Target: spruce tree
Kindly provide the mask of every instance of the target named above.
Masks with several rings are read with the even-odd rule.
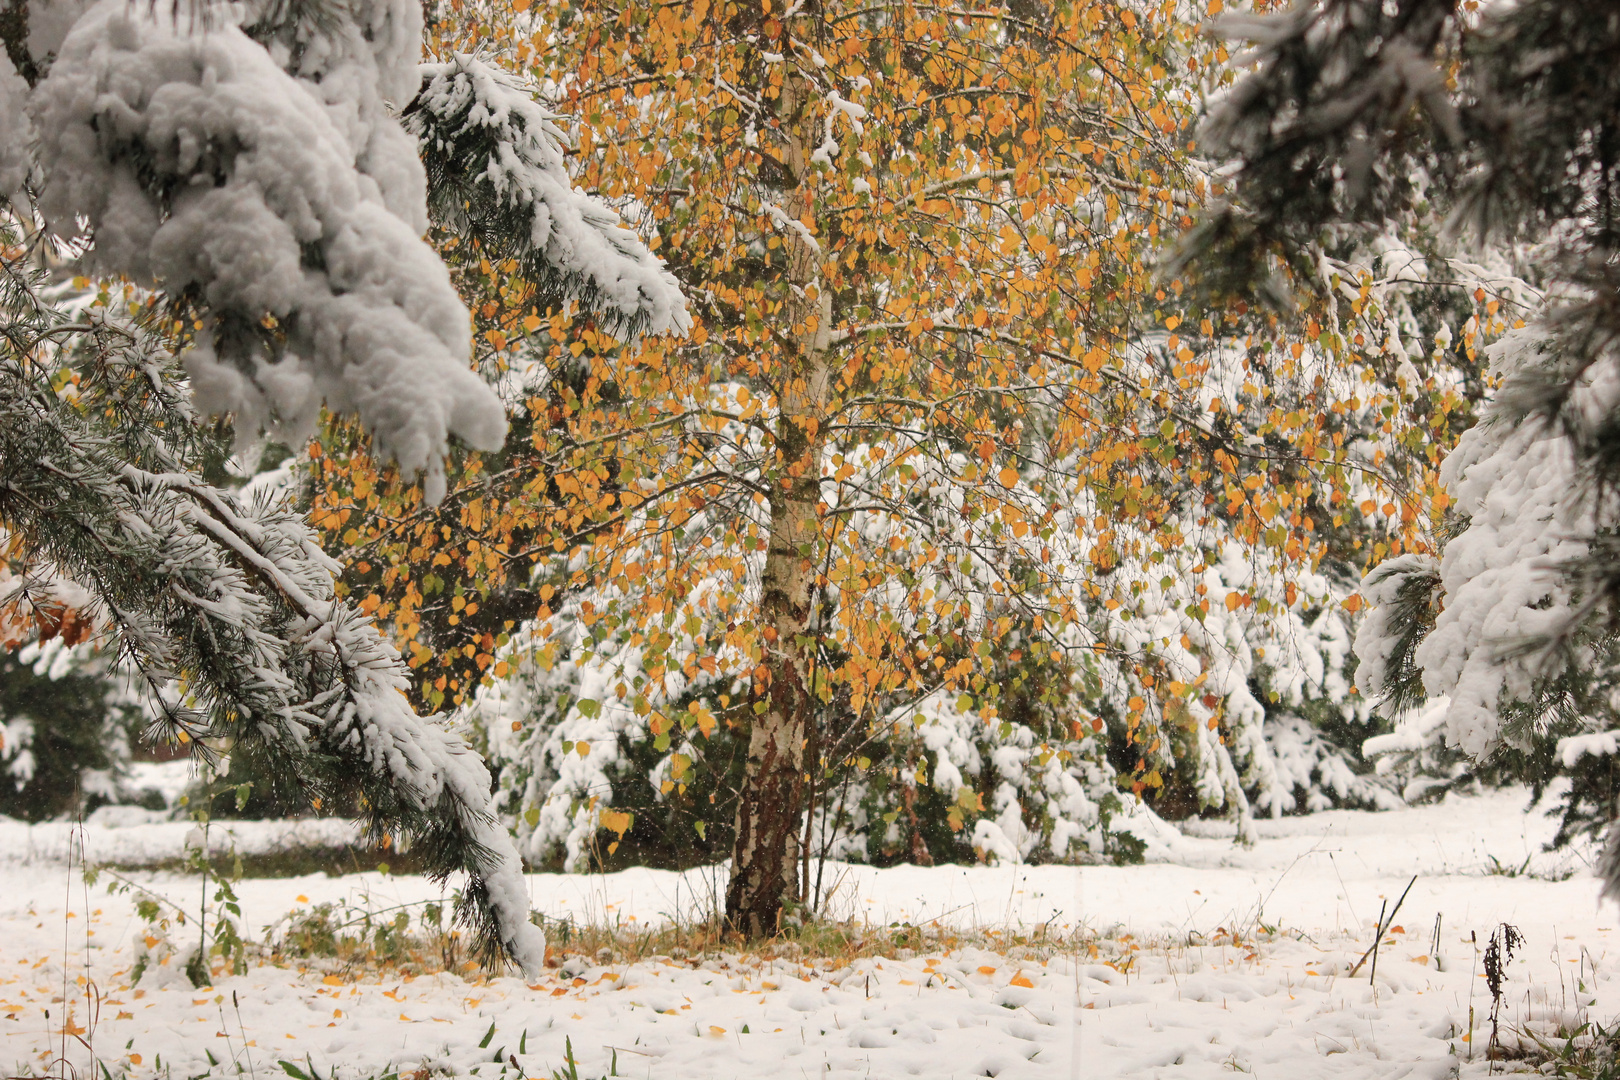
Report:
[[[443,457],[453,444],[497,450],[507,430],[501,401],[470,367],[469,318],[440,259],[422,239],[430,208],[461,208],[451,225],[486,222],[529,230],[510,241],[552,271],[559,292],[598,306],[628,330],[681,328],[686,315],[673,281],[607,209],[572,191],[547,116],[471,58],[421,67],[421,10],[413,0],[342,4],[303,0],[226,7],[185,0],[133,5],[107,0],[64,18],[61,7],[14,3],[0,20],[0,187],[12,205],[0,226],[0,524],[38,576],[67,578],[88,594],[81,615],[113,638],[158,715],[148,737],[186,741],[200,755],[250,751],[309,804],[362,805],[369,836],[409,841],[433,878],[467,873],[459,914],[488,959],[509,958],[531,973],[545,962],[510,835],[492,814],[489,771],[458,734],[409,707],[405,666],[368,617],[333,587],[338,570],[304,520],[272,496],[240,494],[217,482],[221,460],[265,432],[294,446],[318,428],[322,406],[358,417],[379,452],[423,477],[429,502],[443,494]],[[70,273],[102,275],[113,283],[93,302],[61,280]],[[526,141],[514,149],[512,130],[474,130],[482,120],[516,114]]]
[[[1456,509],[1438,536],[1441,556],[1408,554],[1370,568],[1362,592],[1375,606],[1358,634],[1359,686],[1394,708],[1436,699],[1424,725],[1475,759],[1518,770],[1540,785],[1561,769],[1577,774],[1560,838],[1585,822],[1596,833],[1611,814],[1612,770],[1582,763],[1614,752],[1615,741],[1599,729],[1616,726],[1620,573],[1615,494],[1620,483],[1620,284],[1615,205],[1620,188],[1620,10],[1537,0],[1486,8],[1447,0],[1317,0],[1277,14],[1233,16],[1216,22],[1221,33],[1253,42],[1234,81],[1212,103],[1197,139],[1201,151],[1232,163],[1226,195],[1185,237],[1172,271],[1195,271],[1211,294],[1256,293],[1285,308],[1323,243],[1396,234],[1416,216],[1444,206],[1452,238],[1514,255],[1541,293],[1527,311],[1487,309],[1507,333],[1484,353],[1500,388],[1440,470]],[[1612,830],[1601,870],[1607,895],[1620,894],[1620,834]]]

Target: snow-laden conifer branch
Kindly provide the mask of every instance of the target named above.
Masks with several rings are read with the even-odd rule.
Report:
[[[1468,321],[1469,357],[1482,323],[1501,338],[1486,351],[1500,390],[1437,471],[1456,516],[1434,529],[1445,550],[1437,561],[1408,549],[1367,576],[1361,591],[1375,605],[1357,637],[1361,683],[1401,706],[1428,694],[1430,708],[1410,711],[1381,750],[1405,753],[1444,742],[1488,768],[1506,747],[1539,757],[1557,737],[1581,740],[1614,726],[1620,658],[1620,544],[1615,541],[1620,489],[1620,277],[1614,270],[1620,246],[1620,176],[1612,137],[1619,108],[1620,23],[1580,5],[1531,0],[1464,13],[1453,0],[1317,0],[1276,15],[1240,17],[1227,28],[1255,42],[1231,91],[1212,103],[1199,148],[1231,160],[1232,203],[1218,206],[1184,241],[1174,274],[1196,260],[1208,286],[1276,294],[1271,257],[1307,261],[1314,245],[1363,233],[1383,246],[1443,206],[1449,232],[1466,223],[1480,236],[1535,243],[1518,257],[1539,288],[1510,287],[1511,315],[1490,281],[1464,291],[1485,308]],[[1560,839],[1584,816],[1595,830],[1612,819],[1613,781],[1586,783],[1580,754],[1562,762],[1572,779]],[[1613,832],[1600,870],[1609,896],[1620,895],[1620,834]],[[1408,262],[1396,269],[1394,281],[1440,280]],[[1420,382],[1409,363],[1391,377],[1407,393]],[[1397,330],[1383,353],[1403,354]],[[1435,353],[1451,348],[1449,329]]]
[[[1356,674],[1357,687],[1367,698],[1378,700],[1391,716],[1422,704],[1427,696],[1422,684],[1422,670],[1415,658],[1416,650],[1434,625],[1437,600],[1441,582],[1437,560],[1426,554],[1407,554],[1378,563],[1365,577],[1359,592],[1372,609],[1356,633],[1356,652],[1361,661]]]
[[[1369,222],[1397,212],[1421,196],[1428,138],[1454,143],[1461,141],[1459,119],[1434,55],[1455,10],[1455,0],[1418,0],[1391,6],[1375,0],[1324,0],[1265,15],[1227,15],[1214,24],[1221,37],[1247,39],[1253,45],[1233,61],[1240,77],[1230,90],[1210,100],[1197,140],[1200,151],[1218,160],[1236,158],[1242,163],[1229,179],[1235,198],[1219,201],[1185,237],[1165,276],[1183,277],[1196,263],[1197,279],[1214,292],[1249,292],[1278,307],[1290,307],[1289,286],[1268,259],[1301,260],[1324,226],[1336,221]]]
[[[427,244],[429,176],[439,220],[494,259],[516,258],[549,305],[580,304],[621,334],[685,329],[691,324],[675,280],[608,208],[571,188],[551,117],[511,79],[468,57],[421,71],[421,6],[412,0],[251,0],[221,7],[206,0],[92,1],[12,42],[0,59],[0,194],[44,192],[36,210],[99,269],[154,286],[153,306],[186,330],[188,350],[177,363],[146,323],[83,314],[69,321],[19,262],[4,265],[0,287],[0,520],[37,561],[84,585],[155,700],[161,728],[207,754],[224,745],[257,757],[287,802],[360,798],[373,836],[408,835],[432,875],[468,871],[462,910],[484,949],[533,970],[544,961],[509,836],[490,814],[487,770],[460,738],[408,708],[401,659],[362,613],[335,594],[333,565],[299,516],[265,502],[246,503],[201,479],[225,454],[198,413],[232,413],[241,442],[264,430],[293,445],[316,429],[323,406],[359,417],[379,454],[426,476],[426,503],[444,496],[443,460],[452,440],[496,450],[507,430],[501,399],[470,370],[470,320],[443,264]],[[427,171],[394,109],[408,103],[433,166]],[[80,378],[59,395],[61,363],[76,364]]]
[[[411,840],[433,876],[468,872],[460,915],[472,926],[486,955],[506,955],[531,972],[543,964],[544,939],[529,922],[526,894],[511,837],[491,814],[488,772],[475,752],[449,730],[414,714],[402,692],[408,680],[399,656],[364,615],[334,592],[333,565],[299,515],[266,502],[244,504],[187,468],[207,447],[179,385],[178,365],[140,326],[100,324],[77,336],[72,355],[81,375],[77,397],[64,400],[40,377],[36,359],[7,349],[0,360],[0,519],[37,554],[89,589],[102,616],[118,634],[124,655],[159,694],[163,727],[203,750],[204,740],[263,757],[277,767],[269,773],[310,800],[341,804],[347,792],[361,795],[371,836],[398,834]],[[10,330],[21,317],[34,341],[52,335],[51,312],[24,304],[25,279],[13,272],[6,280]],[[183,676],[189,689],[183,699],[167,684]]]
[[[98,266],[156,284],[207,326],[186,357],[195,395],[206,412],[235,412],[244,438],[267,426],[294,443],[314,431],[321,404],[358,415],[381,451],[408,472],[427,471],[430,501],[442,488],[442,460],[452,436],[483,450],[501,446],[506,422],[500,402],[469,368],[469,318],[436,254],[421,240],[420,172],[406,136],[384,116],[361,131],[339,105],[364,112],[379,88],[348,72],[355,101],[329,102],[330,87],[289,75],[262,45],[233,24],[194,31],[187,3],[130,6],[119,0],[104,0],[77,21],[32,97],[45,183],[44,214],[60,230],[71,231],[80,217],[89,222]],[[415,169],[417,183],[393,175]],[[378,137],[391,124],[393,140]]]
[[[509,74],[471,55],[459,54],[444,63],[423,64],[421,91],[404,112],[406,128],[418,138],[427,172],[429,208],[435,220],[467,241],[492,262],[516,259],[520,275],[537,285],[540,307],[575,304],[619,336],[688,331],[691,320],[675,278],[608,206],[574,187],[566,170],[558,120]]]

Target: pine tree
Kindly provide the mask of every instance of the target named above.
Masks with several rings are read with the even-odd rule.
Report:
[[[458,734],[409,707],[405,666],[365,613],[335,592],[335,565],[303,519],[274,497],[240,495],[210,480],[233,447],[205,413],[232,413],[238,450],[264,432],[295,445],[318,427],[322,405],[357,417],[380,452],[423,479],[428,502],[443,494],[443,458],[453,442],[497,450],[507,431],[502,401],[470,368],[469,318],[442,262],[421,237],[431,207],[456,211],[449,228],[529,223],[527,235],[511,238],[565,295],[593,304],[631,330],[680,326],[685,313],[675,284],[606,210],[571,191],[546,120],[466,58],[421,69],[421,8],[411,0],[333,6],[315,0],[224,8],[181,1],[136,6],[105,0],[65,26],[13,4],[0,28],[0,184],[15,208],[0,225],[0,522],[29,563],[74,582],[88,594],[82,616],[112,637],[158,713],[149,736],[187,742],[202,756],[238,749],[253,754],[304,804],[362,805],[369,836],[409,841],[433,878],[467,872],[459,913],[488,959],[509,958],[531,973],[545,962],[510,834],[491,812],[489,771]],[[92,302],[77,302],[47,271],[65,250],[79,268],[112,279]],[[524,143],[479,129],[494,102]],[[391,101],[413,120],[410,132],[389,109]]]
[[[0,815],[34,821],[71,814],[91,814],[101,805],[128,798],[127,770],[133,738],[142,723],[138,701],[127,692],[127,681],[107,670],[109,656],[86,649],[88,656],[72,655],[77,651],[35,642],[16,653],[0,652]]]

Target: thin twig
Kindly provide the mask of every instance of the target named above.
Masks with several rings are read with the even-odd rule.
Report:
[[[1381,943],[1385,907],[1387,906],[1387,898],[1381,905],[1379,920],[1379,932],[1376,936],[1372,948],[1372,964],[1370,969],[1369,984],[1374,986],[1376,996],[1376,971],[1380,941]]]
[[[1414,875],[1396,903],[1394,910],[1389,912],[1387,922],[1383,919],[1381,907],[1381,915],[1377,933],[1372,946],[1366,951],[1348,973],[1348,977],[1353,978],[1359,971],[1361,967],[1371,956],[1375,955],[1379,942],[1396,915],[1415,881],[1417,875]]]

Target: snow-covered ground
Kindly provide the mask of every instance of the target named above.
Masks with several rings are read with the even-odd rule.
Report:
[[[619,963],[574,955],[534,985],[513,977],[469,981],[447,974],[377,979],[311,964],[306,970],[260,966],[199,992],[166,968],[127,985],[143,927],[128,898],[86,888],[55,856],[59,827],[0,826],[0,1064],[18,1073],[51,1071],[69,1017],[68,1055],[84,1074],[89,1042],[114,1075],[191,1077],[207,1071],[285,1076],[278,1062],[353,1078],[425,1066],[486,1077],[552,1076],[570,1045],[581,1076],[698,1077],[1213,1077],[1237,1070],[1274,1078],[1484,1076],[1490,1000],[1475,953],[1501,921],[1518,925],[1527,942],[1507,973],[1502,1031],[1620,1016],[1620,911],[1597,905],[1596,885],[1578,854],[1541,854],[1553,826],[1513,791],[1382,814],[1338,812],[1260,824],[1261,840],[1248,850],[1219,835],[1185,836],[1143,821],[1153,863],[1138,867],[827,868],[832,914],[876,926],[903,922],[1027,933],[1038,924],[1076,944],[1065,952],[973,947],[906,958],[819,962],[748,955]],[[532,875],[534,906],[549,917],[635,928],[708,912],[724,887],[719,873],[638,870],[608,875]],[[241,882],[243,925],[252,930],[324,901],[384,907],[439,897],[442,891],[418,878],[373,874]],[[86,826],[87,846],[103,858],[156,857],[185,841],[170,825]],[[1380,951],[1376,984],[1344,974],[1369,945],[1381,901],[1393,904],[1413,874],[1419,875]],[[141,880],[190,907],[196,904],[196,881],[154,874]],[[98,1022],[88,1025],[80,977],[92,979],[103,995]],[[272,844],[275,825],[239,826],[238,846]],[[1441,918],[1438,966],[1430,953],[1436,915]]]

